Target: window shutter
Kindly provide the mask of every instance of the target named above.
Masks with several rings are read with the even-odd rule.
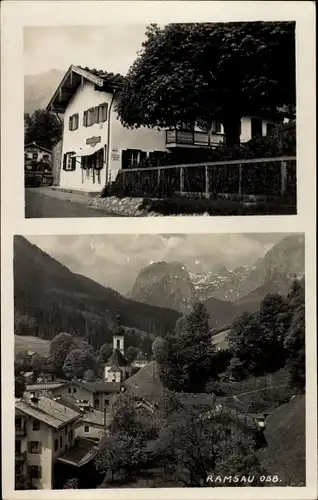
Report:
[[[72,128],[72,117],[73,116],[69,117],[69,129],[71,132]]]
[[[31,453],[32,451],[32,443],[30,440],[28,443],[28,453]]]
[[[87,111],[84,111],[83,116],[83,126],[85,126],[86,128],[87,124]]]
[[[75,120],[74,129],[75,131],[78,127],[79,119],[79,115],[77,114],[79,113],[75,114],[74,118]]]
[[[103,109],[103,120],[104,122],[107,121],[108,109],[108,105],[109,104],[105,103]]]
[[[145,161],[147,158],[147,153],[144,151],[140,151],[140,159],[139,163],[143,165],[144,165]]]
[[[128,168],[129,151],[127,150],[123,150],[122,153],[122,160],[121,165],[122,163],[122,169],[124,169]]]
[[[67,154],[64,154],[63,159],[63,170],[66,170],[67,162]]]

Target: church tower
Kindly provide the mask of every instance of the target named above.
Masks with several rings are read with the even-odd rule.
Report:
[[[121,324],[120,314],[117,314],[116,321],[116,325],[114,329],[113,336],[113,351],[117,350],[116,349],[120,351],[123,356],[124,356],[124,329]]]

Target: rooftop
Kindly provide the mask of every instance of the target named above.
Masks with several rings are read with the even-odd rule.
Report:
[[[71,65],[64,76],[46,108],[52,112],[61,113],[63,114],[70,100],[80,86],[83,79],[89,81],[95,86],[95,90],[98,90],[108,92],[113,92],[119,89],[124,79],[123,75],[106,72],[105,70],[91,69],[86,67]]]
[[[34,403],[31,399],[29,394],[25,393],[24,397],[14,403],[16,408],[26,414],[48,425],[57,429],[58,428],[65,425],[70,422],[77,419],[80,415],[80,410],[73,409],[66,405],[47,396],[41,395]]]
[[[43,383],[38,383],[27,385],[26,386],[26,391],[47,391],[55,389],[63,386],[64,384],[65,386],[65,382],[45,382]]]
[[[34,142],[30,143],[29,143],[24,146],[24,148],[29,148],[31,147],[39,149],[48,153],[51,154],[51,150],[48,149],[42,146],[41,146]]]
[[[80,467],[86,464],[96,456],[98,450],[95,442],[85,438],[81,438],[77,437],[75,441],[74,445],[67,451],[57,459],[59,462],[75,466]]]
[[[106,366],[111,366],[109,367],[119,369],[122,367],[124,367],[128,365],[128,363],[124,356],[123,355],[120,350],[116,349],[115,349],[110,357],[106,363]]]

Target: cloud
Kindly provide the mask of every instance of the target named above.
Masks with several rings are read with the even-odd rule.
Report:
[[[30,241],[55,258],[75,272],[83,274],[97,281],[105,286],[109,286],[122,293],[127,293],[131,288],[140,270],[151,263],[161,261],[178,261],[194,272],[208,272],[216,265],[222,264],[232,269],[241,265],[248,265],[252,264],[266,253],[270,248],[288,234],[250,234],[232,233],[230,234],[179,234],[106,235],[82,235],[68,236],[64,235],[46,236],[27,236]]]

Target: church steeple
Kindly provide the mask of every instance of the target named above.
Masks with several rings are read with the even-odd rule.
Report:
[[[116,317],[116,323],[115,327],[113,331],[113,352],[117,349],[121,352],[124,357],[124,329],[121,323],[121,318],[119,312]]]

